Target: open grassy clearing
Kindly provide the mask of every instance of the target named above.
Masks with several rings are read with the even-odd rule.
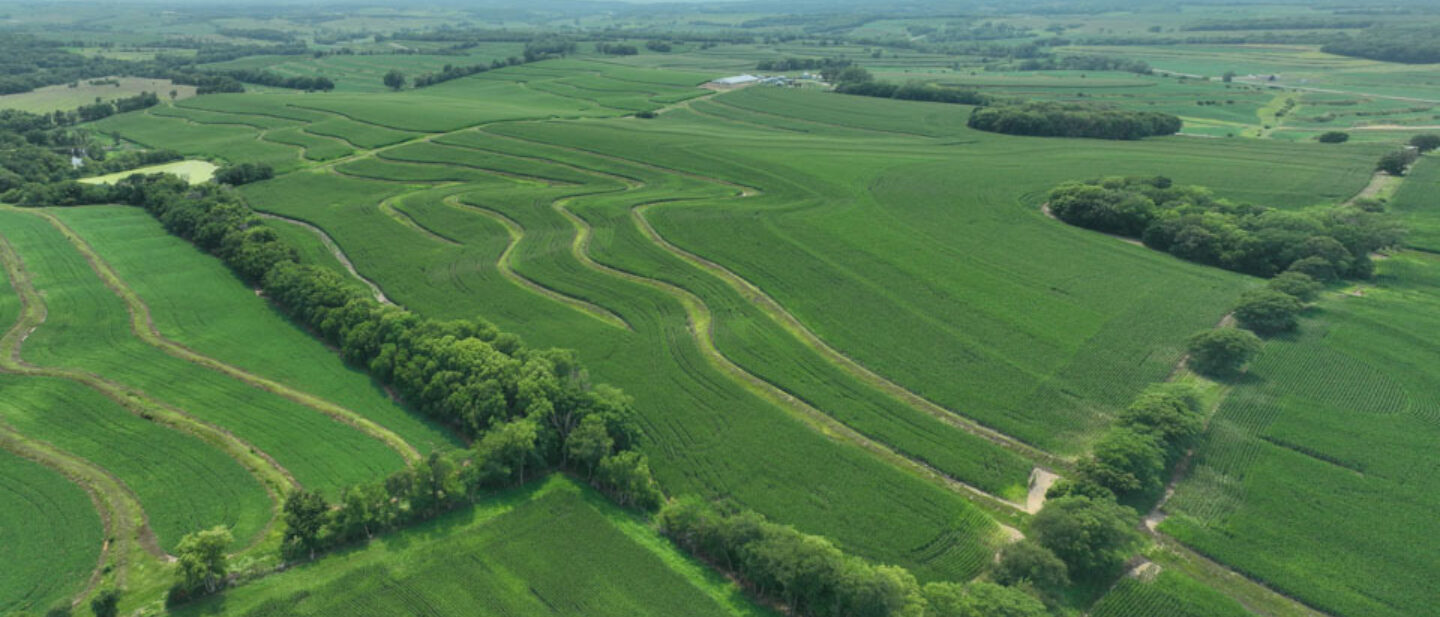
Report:
[[[1438,567],[1434,560],[1435,464],[1430,454],[1440,408],[1433,370],[1440,345],[1433,338],[1439,264],[1433,254],[1403,253],[1382,262],[1377,286],[1364,285],[1362,295],[1334,294],[1319,304],[1294,338],[1270,341],[1262,357],[1220,408],[1190,475],[1165,508],[1171,515],[1160,527],[1189,545],[1334,615],[1433,615],[1436,602],[1424,578]]]
[[[192,184],[207,182],[212,178],[218,166],[207,161],[195,160],[186,160],[138,168],[120,172],[80,179],[80,182],[95,184],[113,184],[135,174],[146,174],[165,173],[177,176]]]
[[[144,92],[154,93],[164,99],[170,99],[169,92],[176,91],[175,101],[194,96],[196,87],[172,84],[171,80],[130,77],[113,77],[104,79],[115,81],[119,84],[92,84],[90,79],[79,80],[77,88],[66,84],[41,87],[29,92],[0,95],[0,109],[14,109],[36,113],[46,113],[56,111],[68,111],[94,103],[98,99],[107,101],[134,96]]]
[[[81,591],[95,566],[103,539],[103,530],[95,509],[86,493],[57,472],[5,450],[0,450],[0,545],[4,545],[9,564],[6,576],[0,579],[0,612],[43,611]],[[13,298],[13,293],[6,289],[0,296]]]
[[[423,613],[438,616],[543,614],[587,616],[675,615],[714,616],[768,615],[745,601],[735,586],[679,552],[651,530],[570,480],[557,476],[414,528],[379,538],[368,545],[277,574],[176,612],[180,615],[224,614],[250,616],[273,615],[383,615]]]
[[[168,354],[139,340],[131,330],[126,305],[98,278],[78,252],[44,218],[8,210],[0,215],[14,248],[26,258],[35,286],[44,292],[48,311],[45,323],[24,342],[23,357],[36,365],[71,368],[98,374],[177,407],[201,419],[224,427],[269,455],[309,489],[330,490],[385,473],[403,464],[400,456],[379,441],[307,407]],[[306,435],[310,439],[296,440],[294,435]]]

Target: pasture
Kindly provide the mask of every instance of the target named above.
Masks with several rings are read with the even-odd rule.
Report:
[[[218,167],[214,164],[204,160],[186,160],[150,166],[98,176],[84,178],[78,181],[83,183],[96,184],[113,184],[135,174],[149,174],[164,173],[174,175],[191,184],[197,184],[209,181]]]
[[[170,80],[133,77],[109,77],[95,80],[79,80],[73,88],[68,84],[47,86],[23,93],[0,95],[0,109],[13,109],[36,113],[47,113],[55,111],[69,111],[101,100],[108,101],[135,96],[143,92],[155,93],[164,100],[179,100],[195,96],[195,86],[173,84]],[[176,96],[169,96],[173,90]],[[90,83],[102,81],[108,83]]]

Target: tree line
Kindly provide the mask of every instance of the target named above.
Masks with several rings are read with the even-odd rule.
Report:
[[[1440,62],[1440,27],[1427,25],[1423,26],[1391,26],[1370,28],[1354,35],[1345,35],[1341,39],[1322,45],[1321,51],[1334,54],[1401,63],[1423,64]]]
[[[159,104],[159,98],[157,94],[146,91],[130,97],[119,98],[112,101],[97,101],[91,104],[83,105],[75,110],[75,119],[80,122],[85,122],[97,120],[119,113],[149,108]]]
[[[1176,134],[1184,125],[1178,116],[1158,112],[1126,110],[1049,102],[1016,102],[996,104],[973,110],[967,124],[971,128],[984,131],[1027,136],[1070,137],[1121,140],[1133,140],[1151,136]]]
[[[1153,69],[1147,62],[1132,59],[1092,54],[1049,54],[1026,58],[1010,63],[986,65],[986,70],[1040,71],[1049,70],[1121,71],[1145,75],[1153,74]]]
[[[1166,178],[1113,178],[1067,183],[1052,190],[1047,201],[1051,214],[1069,224],[1142,240],[1146,246],[1187,260],[1266,278],[1288,271],[1301,272],[1323,282],[1343,278],[1368,278],[1374,272],[1370,253],[1396,244],[1403,238],[1404,228],[1381,213],[1367,210],[1367,204],[1316,207],[1298,211],[1282,210],[1222,200],[1203,187],[1174,185]]]
[[[877,81],[870,72],[862,67],[837,63],[824,66],[821,73],[823,78],[835,84],[834,91],[843,94],[916,101],[922,101],[974,105],[985,105],[991,103],[991,98],[973,89],[960,88],[916,81],[899,84]]]
[[[626,56],[639,54],[638,47],[634,45],[625,43],[614,43],[601,41],[594,44],[595,52],[607,55]]]
[[[235,69],[221,72],[220,74],[230,77],[240,82],[257,84],[273,87],[311,91],[329,91],[334,89],[335,85],[333,81],[323,76],[288,76],[261,69]]]
[[[688,551],[738,579],[756,596],[785,606],[787,614],[804,617],[1039,617],[1048,614],[1044,604],[1021,588],[980,581],[970,583],[934,582],[921,586],[910,572],[900,567],[875,565],[843,552],[822,537],[805,534],[792,527],[771,522],[753,511],[722,507],[694,498],[680,498],[663,506],[656,518],[660,531]]]
[[[758,61],[755,70],[762,71],[786,72],[803,70],[808,71],[818,71],[828,69],[840,69],[851,66],[852,61],[840,58],[807,58],[784,57]]]

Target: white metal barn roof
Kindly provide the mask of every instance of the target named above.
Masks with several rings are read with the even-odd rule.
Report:
[[[760,78],[756,76],[748,74],[722,78],[713,80],[713,83],[721,85],[736,85],[754,82],[759,80]]]

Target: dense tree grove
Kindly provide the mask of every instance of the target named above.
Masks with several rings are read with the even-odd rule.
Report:
[[[479,64],[465,66],[445,64],[440,72],[424,73],[414,78],[413,83],[414,88],[420,88],[487,71],[493,68],[498,68],[493,65]]]
[[[391,69],[382,76],[382,83],[387,87],[395,91],[402,89],[406,83],[406,78],[403,72],[396,69]]]
[[[917,82],[901,84],[873,81],[840,83],[835,89],[837,93],[916,101],[923,101],[973,105],[984,105],[989,103],[991,98],[975,90]]]
[[[1153,68],[1145,61],[1094,54],[1055,54],[1023,59],[1009,64],[1001,65],[987,66],[987,70],[1005,70],[1028,71],[1057,70],[1109,71],[1122,71],[1145,75],[1153,74]]]
[[[1098,440],[1091,454],[1079,462],[1074,478],[1061,481],[1050,492],[1051,497],[1078,495],[1098,499],[1124,499],[1132,496],[1154,494],[1162,487],[1164,470],[1182,455],[1185,448],[1203,428],[1203,415],[1197,393],[1191,385],[1174,383],[1152,385],[1138,396],[1119,416],[1116,423]]]
[[[1219,328],[1196,333],[1186,342],[1189,355],[1188,366],[1200,374],[1215,378],[1227,378],[1238,374],[1245,365],[1261,349],[1261,341],[1253,334],[1244,330],[1233,328]]]
[[[348,488],[336,506],[311,493],[297,493],[287,498],[285,548],[288,557],[301,556],[434,515],[469,502],[480,490],[514,486],[555,467],[576,470],[622,505],[649,510],[659,506],[662,498],[644,457],[634,450],[641,436],[630,398],[611,386],[590,383],[572,351],[527,348],[518,337],[479,319],[443,321],[428,319],[364,295],[331,270],[298,264],[295,253],[233,191],[214,183],[191,187],[171,175],[134,175],[116,184],[98,202],[120,202],[144,207],[171,232],[222,258],[241,278],[255,284],[290,315],[336,347],[348,363],[368,370],[376,380],[394,388],[413,408],[474,438],[474,446],[465,452],[434,455],[379,482]]]
[[[930,583],[922,587],[910,573],[899,567],[873,565],[857,557],[847,555],[823,538],[802,533],[789,526],[772,523],[753,511],[722,510],[696,498],[682,498],[665,505],[656,517],[662,532],[684,548],[739,579],[758,596],[783,604],[791,615],[811,617],[930,617],[1038,617],[1047,614],[1044,604],[1020,589],[987,583]]]
[[[1176,134],[1182,127],[1182,121],[1174,115],[1156,112],[1112,109],[1048,102],[1002,103],[975,109],[970,116],[968,127],[979,130],[1016,135],[1034,136],[1091,138],[1121,140],[1133,140],[1151,136]]]
[[[1409,145],[1415,147],[1419,153],[1426,153],[1440,148],[1440,134],[1420,134],[1412,137],[1409,141]]]
[[[216,592],[225,585],[229,569],[227,550],[234,540],[230,532],[224,525],[188,534],[181,539],[176,548],[177,580],[170,590],[167,602],[173,603],[197,596]]]
[[[1078,580],[1098,581],[1113,575],[1139,545],[1140,537],[1136,529],[1139,520],[1134,511],[1109,499],[1072,495],[1049,499],[1043,509],[1032,518],[1028,527],[1029,535],[1039,545],[1049,550],[1065,563]]]
[[[829,69],[836,70],[851,66],[852,60],[836,58],[803,58],[786,57],[759,61],[755,70],[762,71],[788,72],[795,71],[819,71]]]
[[[621,56],[638,55],[638,49],[635,45],[623,43],[609,43],[604,41],[595,43],[594,47],[596,52],[601,54]]]
[[[1397,150],[1388,152],[1381,156],[1376,165],[1376,170],[1381,171],[1393,176],[1403,176],[1406,172],[1408,168],[1416,159],[1416,152],[1408,150]]]
[[[241,82],[250,83],[274,87],[311,91],[329,91],[334,89],[335,85],[329,78],[322,76],[288,76],[269,71],[258,69],[225,70],[223,74]]]
[[[1350,136],[1348,133],[1341,131],[1328,131],[1317,136],[1316,140],[1321,143],[1343,143],[1349,140]]]
[[[113,172],[180,159],[179,153],[169,150],[139,150],[109,151],[98,142],[95,134],[70,128],[82,120],[76,112],[58,111],[46,114],[37,114],[16,110],[0,110],[0,198],[11,203],[50,203],[39,195],[75,195],[84,191],[83,187],[66,187],[60,190],[50,185],[85,176]],[[137,96],[122,100],[136,100]],[[27,199],[26,192],[34,195]]]
[[[1166,178],[1127,178],[1114,177],[1084,182],[1070,182],[1050,191],[1049,210],[1062,221],[1095,230],[1141,239],[1146,246],[1195,262],[1268,278],[1291,269],[1325,280],[1334,276],[1368,278],[1374,270],[1369,253],[1399,243],[1404,231],[1395,221],[1357,206],[1318,207],[1296,212],[1230,202],[1213,196],[1207,189],[1191,186],[1173,186]]]
[[[236,186],[269,179],[274,176],[274,170],[270,165],[263,163],[251,163],[247,162],[231,165],[227,165],[217,169],[214,175],[214,181],[221,183]]]
[[[1440,30],[1433,26],[1386,26],[1370,28],[1354,35],[1347,35],[1339,40],[1323,45],[1321,51],[1328,53],[1392,62],[1419,64],[1440,62]]]
[[[1281,291],[1268,288],[1248,291],[1244,294],[1234,309],[1234,315],[1240,325],[1261,335],[1271,335],[1295,330],[1298,325],[1298,316],[1303,308],[1303,303],[1297,298]]]

